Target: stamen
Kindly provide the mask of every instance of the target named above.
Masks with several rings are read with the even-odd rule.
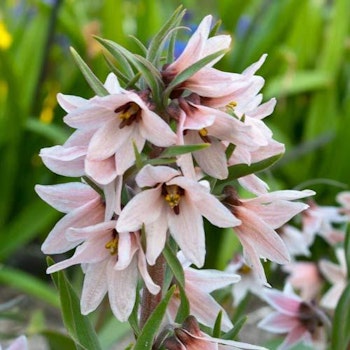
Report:
[[[123,127],[131,125],[134,121],[138,122],[141,118],[141,110],[139,106],[135,103],[134,102],[130,102],[128,103],[115,109],[115,113],[119,114],[119,117],[122,121],[119,126],[119,128],[123,128]]]
[[[244,264],[238,269],[238,271],[240,274],[244,274],[245,275],[250,273],[251,271],[251,269],[248,265]]]
[[[105,248],[109,250],[111,255],[115,255],[117,253],[118,247],[118,238],[116,234],[110,241],[105,244]]]
[[[184,193],[183,189],[176,185],[162,185],[164,186],[162,190],[162,192],[166,201],[169,205],[171,209],[173,209],[176,215],[180,214],[179,213],[179,206],[181,198],[181,197]]]
[[[199,132],[200,136],[204,137],[208,135],[208,132],[206,128],[203,128],[199,130]]]

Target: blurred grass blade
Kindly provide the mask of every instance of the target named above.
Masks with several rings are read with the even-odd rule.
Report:
[[[348,349],[350,338],[350,331],[349,333],[350,325],[350,284],[348,284],[343,293],[337,305],[334,315],[332,326],[332,333],[331,342],[332,350],[341,350]]]
[[[205,149],[211,145],[208,143],[203,143],[203,144],[183,145],[170,146],[165,150],[163,151],[159,157],[159,158],[163,158],[174,157],[178,155],[189,153],[202,150]]]
[[[66,277],[63,271],[59,271],[51,274],[53,280],[58,290],[61,303],[61,310],[64,324],[67,330],[74,341],[76,343],[77,349],[84,349],[88,350],[92,349],[97,350],[102,350],[96,333],[88,317],[81,314],[80,305],[80,301],[72,286]],[[48,257],[47,260],[48,266],[53,265],[54,261]]]
[[[60,214],[41,200],[37,199],[30,203],[14,218],[13,222],[4,228],[3,229],[0,235],[0,259],[5,259],[16,250],[23,246],[36,236],[44,229],[45,229],[58,218]]]
[[[105,96],[109,94],[108,92],[102,83],[95,75],[80,56],[75,50],[75,49],[71,47],[71,52],[75,61],[85,78],[88,83],[94,92],[99,96]]]
[[[22,271],[13,268],[2,266],[0,269],[0,283],[10,286],[26,294],[31,295],[38,299],[43,301],[59,309],[59,300],[55,291],[55,290],[48,286],[46,282],[44,282],[40,279]]]

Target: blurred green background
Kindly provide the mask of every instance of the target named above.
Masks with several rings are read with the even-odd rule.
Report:
[[[0,283],[57,307],[57,297],[45,279],[45,257],[40,251],[40,244],[59,217],[57,213],[37,197],[33,189],[35,184],[51,184],[70,180],[55,175],[44,167],[38,155],[40,148],[63,143],[72,131],[62,123],[63,110],[56,103],[56,93],[61,92],[90,98],[93,94],[73,60],[68,47],[73,46],[103,82],[109,72],[99,44],[91,36],[96,35],[113,40],[132,50],[135,43],[128,35],[134,35],[146,44],[180,3],[188,10],[184,24],[194,28],[204,15],[211,13],[218,20],[222,20],[221,31],[233,36],[232,51],[216,66],[223,70],[238,72],[259,59],[263,53],[268,53],[267,61],[258,73],[265,78],[264,101],[274,96],[279,100],[274,114],[266,119],[267,124],[273,129],[277,140],[286,144],[286,154],[271,170],[263,174],[273,189],[311,188],[317,191],[316,200],[322,204],[334,204],[335,193],[350,187],[349,141],[350,137],[350,0],[219,0],[206,1],[122,0],[16,0],[1,0],[0,8]],[[215,234],[207,237],[210,261],[214,264],[220,250],[209,250],[217,244]]]

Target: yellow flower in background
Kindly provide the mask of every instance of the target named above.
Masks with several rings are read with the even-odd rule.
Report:
[[[8,31],[6,27],[4,22],[1,19],[0,21],[0,49],[2,50],[6,50],[11,46],[12,42],[12,37],[10,33]]]

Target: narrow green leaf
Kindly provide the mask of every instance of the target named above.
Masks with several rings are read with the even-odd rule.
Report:
[[[56,292],[51,288],[44,282],[36,277],[22,271],[13,268],[2,266],[0,269],[0,283],[10,286],[22,292],[35,297],[55,307],[59,308],[59,301]]]
[[[246,321],[247,321],[248,317],[247,316],[243,316],[235,323],[234,328],[232,328],[229,332],[225,333],[222,337],[222,339],[231,340],[235,340],[235,339]]]
[[[39,333],[45,337],[49,345],[50,350],[76,350],[76,347],[74,341],[66,335],[52,330],[45,330]]]
[[[223,180],[218,180],[216,185],[216,189],[222,189],[222,187],[229,183],[233,180],[237,179],[241,177],[267,169],[279,160],[283,154],[279,154],[266,159],[256,163],[250,165],[244,164],[240,164],[234,165],[229,167],[229,175],[227,179]]]
[[[192,65],[188,67],[178,74],[171,82],[166,89],[164,93],[164,101],[167,101],[173,89],[180,84],[192,76],[202,68],[217,58],[225,54],[225,53],[229,50],[225,49],[224,50],[220,50],[201,59]]]
[[[80,56],[71,46],[71,52],[75,61],[85,78],[88,83],[95,93],[99,96],[105,96],[109,94],[108,92],[102,83],[95,75]]]
[[[147,52],[147,49],[141,41],[136,37],[132,35],[128,36],[132,39],[140,50],[143,55],[146,56]]]
[[[61,310],[64,324],[67,330],[79,349],[84,349],[88,350],[92,349],[100,350],[101,348],[97,335],[88,317],[81,314],[80,307],[80,301],[72,286],[66,277],[63,271],[58,271],[58,272],[51,274],[53,280],[58,290],[61,303]],[[52,265],[54,262],[49,256],[47,259],[48,265]]]
[[[350,328],[350,284],[348,284],[343,293],[341,297],[335,310],[334,316],[332,324],[332,335],[331,340],[332,350],[340,350],[347,349],[349,344],[350,336],[349,330]]]
[[[185,13],[185,10],[182,10],[182,6],[181,4],[174,12],[162,27],[159,31],[153,38],[150,43],[148,50],[147,56],[146,56],[148,60],[154,63],[160,48],[169,31],[174,28],[174,27],[180,23]]]
[[[211,145],[208,143],[202,143],[204,144],[185,145],[181,145],[171,146],[169,147],[161,153],[159,157],[161,158],[165,158],[172,157],[179,155],[193,152],[198,151],[205,149]]]
[[[186,295],[185,288],[185,280],[184,273],[182,265],[173,251],[167,243],[164,249],[163,253],[168,265],[172,271],[177,282],[177,286],[179,290],[180,294],[181,303],[176,316],[176,322],[182,323],[187,316],[188,316],[190,311],[189,302]]]
[[[168,291],[162,300],[158,305],[149,318],[144,326],[140,335],[133,349],[134,350],[151,350],[154,340],[166,311],[169,302],[175,291],[176,286],[172,286]]]
[[[135,143],[133,139],[132,145],[133,143],[133,147],[135,158],[136,167],[139,171],[141,169],[143,165],[142,158],[142,157],[138,149],[137,150],[137,145]]]
[[[347,277],[350,282],[350,226],[348,223],[347,225],[346,234],[344,242],[344,248],[346,261],[347,271]]]
[[[159,71],[148,61],[143,57],[132,53],[123,47],[109,40],[106,40],[102,38],[96,37],[96,40],[100,42],[110,53],[118,59],[121,55],[125,57],[139,72],[141,72],[145,80],[152,91],[155,99],[160,96],[161,85],[163,84],[161,78]]]
[[[37,119],[32,118],[28,118],[26,121],[25,125],[26,129],[32,132],[45,137],[49,140],[53,142],[55,144],[62,144],[66,141],[69,136],[69,134],[66,129],[55,124],[48,124],[44,123]]]
[[[223,313],[221,309],[220,312],[218,314],[214,324],[212,335],[215,338],[221,338],[221,331],[222,315]]]
[[[165,165],[174,163],[178,160],[177,159],[173,157],[174,158],[156,158],[148,160],[145,162],[145,166],[146,164],[155,165]]]
[[[17,216],[13,217],[13,221],[3,229],[0,235],[0,259],[4,259],[38,235],[38,233],[50,226],[60,215],[57,211],[50,207],[40,199],[37,199],[27,205]]]

